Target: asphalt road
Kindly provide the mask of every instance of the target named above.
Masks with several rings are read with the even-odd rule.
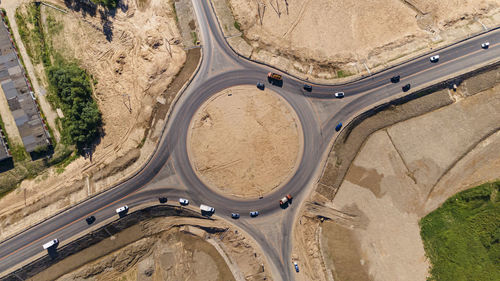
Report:
[[[62,242],[85,231],[89,229],[84,219],[92,214],[100,221],[115,216],[115,208],[126,204],[132,208],[140,203],[155,201],[159,195],[167,195],[171,201],[183,197],[189,198],[194,205],[205,204],[215,207],[217,216],[228,218],[231,212],[240,212],[243,218],[233,222],[250,234],[258,243],[271,264],[274,280],[294,280],[295,275],[291,261],[291,238],[292,225],[298,208],[293,208],[304,199],[326,152],[331,139],[337,134],[334,129],[337,123],[351,119],[363,110],[385,99],[401,94],[403,85],[409,83],[415,88],[447,77],[500,58],[500,30],[495,30],[436,52],[440,55],[439,63],[431,63],[428,55],[354,82],[341,85],[314,85],[311,94],[302,90],[303,82],[284,73],[283,87],[272,86],[265,80],[270,68],[241,58],[230,49],[226,42],[208,1],[193,1],[195,13],[200,27],[203,55],[199,71],[176,104],[164,130],[162,137],[151,160],[135,175],[115,187],[15,236],[0,244],[0,272],[4,272],[31,257],[43,252],[42,244],[56,237]],[[187,157],[186,140],[190,120],[201,104],[214,94],[228,87],[246,84],[255,85],[257,81],[263,82],[287,100],[296,112],[303,127],[304,149],[299,166],[290,181],[278,190],[262,198],[244,200],[221,195],[207,188],[196,176]],[[167,166],[172,164],[181,183],[185,188],[166,188],[159,190],[144,189],[160,178]],[[288,193],[294,194],[294,204],[286,210],[279,208],[278,199]],[[258,218],[250,219],[247,213],[252,210],[259,210],[261,214]],[[342,91],[347,95],[344,99],[334,99],[333,92]],[[390,82],[390,76],[401,75],[401,82],[394,84]],[[488,50],[481,49],[480,44],[487,41],[491,44]],[[329,105],[319,109],[314,104],[323,102]],[[279,218],[272,224],[274,217]]]

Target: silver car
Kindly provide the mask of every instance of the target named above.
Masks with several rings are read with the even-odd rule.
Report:
[[[343,93],[345,92],[337,92],[334,94],[336,98],[343,98],[345,94]]]
[[[430,57],[430,61],[434,63],[438,61],[439,61],[439,55],[435,55]]]

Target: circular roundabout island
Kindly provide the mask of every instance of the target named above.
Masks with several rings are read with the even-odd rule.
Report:
[[[214,95],[203,104],[194,115],[189,128],[187,143],[189,159],[196,174],[205,185],[223,194],[246,198],[260,197],[272,191],[288,181],[295,171],[301,159],[303,148],[303,134],[299,120],[294,110],[283,98],[273,91],[266,89],[262,91],[253,86],[244,85],[228,88]]]

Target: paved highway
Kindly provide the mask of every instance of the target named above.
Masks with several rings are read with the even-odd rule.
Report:
[[[284,73],[283,87],[275,87],[266,82],[266,87],[270,87],[287,100],[296,112],[303,127],[304,148],[299,166],[290,181],[278,190],[264,197],[246,200],[225,196],[208,189],[196,176],[189,162],[186,145],[186,139],[190,120],[201,104],[214,94],[228,87],[246,84],[255,85],[257,81],[265,82],[269,67],[249,61],[236,55],[227,44],[214,15],[210,2],[193,0],[193,5],[200,28],[203,56],[199,71],[179,99],[172,112],[156,150],[150,161],[135,175],[115,187],[5,241],[0,244],[0,272],[6,271],[27,259],[43,252],[42,243],[57,237],[62,243],[74,235],[83,234],[88,228],[84,219],[92,214],[100,221],[115,216],[114,210],[121,205],[135,206],[144,202],[156,201],[159,195],[167,195],[171,201],[181,197],[189,198],[196,206],[202,203],[215,207],[217,216],[228,219],[230,212],[240,212],[243,218],[233,222],[250,234],[259,244],[270,263],[274,280],[294,280],[295,275],[291,261],[291,232],[298,205],[309,191],[331,140],[336,134],[334,129],[337,124],[353,118],[363,110],[383,100],[402,94],[401,86],[409,82],[415,88],[459,73],[469,68],[500,59],[500,30],[496,30],[438,51],[441,60],[437,63],[430,63],[428,55],[354,82],[341,85],[313,85],[313,91],[309,93],[302,90],[303,82]],[[146,188],[159,182],[171,167],[175,167],[175,172],[181,186],[167,186],[160,190]],[[286,210],[279,208],[278,199],[288,192],[295,196],[294,204]],[[247,213],[252,210],[259,210],[261,214],[258,218],[250,219]],[[343,91],[347,96],[343,99],[335,99],[332,94],[337,91]],[[390,82],[390,77],[401,74],[401,82],[394,84]],[[490,41],[490,47],[487,51],[480,48],[481,42]]]

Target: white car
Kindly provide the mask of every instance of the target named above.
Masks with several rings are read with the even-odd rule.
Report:
[[[344,92],[337,92],[334,94],[336,98],[343,98],[344,96]]]
[[[179,201],[180,205],[181,205],[185,206],[189,204],[189,200],[188,199],[180,198],[179,197]]]
[[[439,55],[435,55],[430,57],[430,61],[433,62],[433,63],[438,61],[439,59]]]
[[[125,205],[121,207],[116,209],[116,213],[118,214],[127,212],[129,208],[127,205]]]
[[[48,249],[59,243],[58,239],[54,239],[44,244],[43,245],[43,249],[47,250]]]
[[[489,48],[490,43],[489,42],[485,42],[481,44],[481,46],[484,50],[485,49]]]

